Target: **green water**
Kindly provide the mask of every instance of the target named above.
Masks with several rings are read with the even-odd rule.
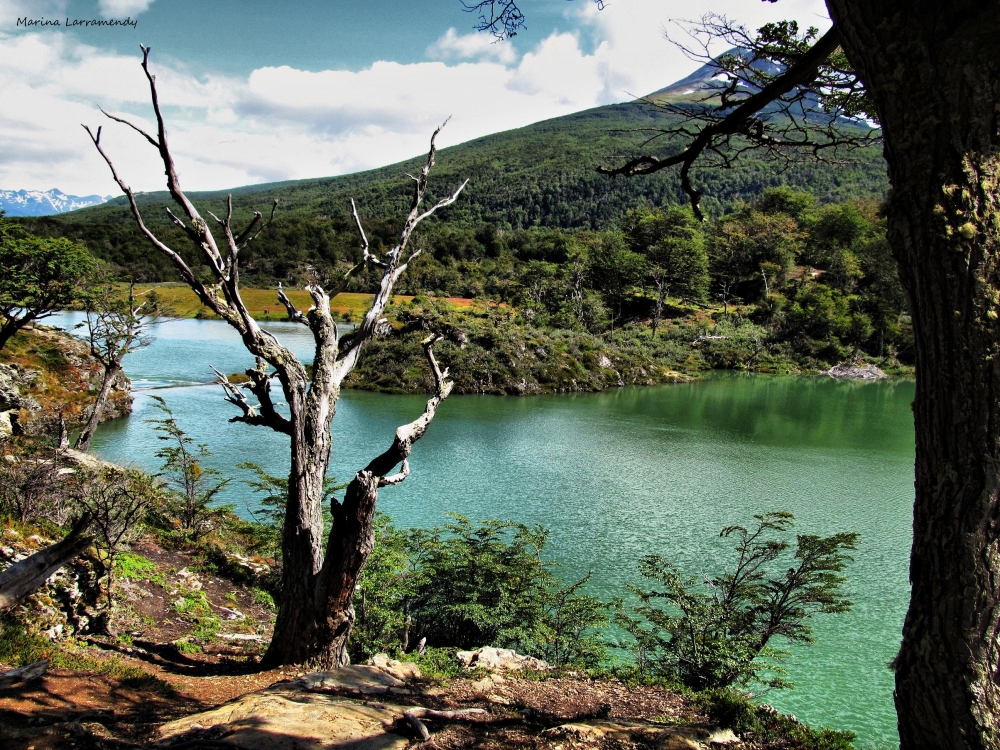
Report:
[[[430,526],[445,522],[447,512],[459,512],[474,519],[511,518],[552,528],[550,555],[563,563],[567,577],[594,571],[593,592],[605,596],[622,593],[624,582],[640,583],[634,564],[641,555],[656,551],[694,573],[715,571],[729,545],[718,538],[718,529],[768,510],[791,510],[803,532],[825,534],[843,530],[859,531],[862,541],[847,576],[855,607],[848,615],[814,618],[816,645],[796,649],[788,666],[795,689],[768,695],[767,701],[809,723],[856,731],[860,749],[897,747],[889,661],[896,653],[908,595],[907,570],[913,485],[912,383],[848,383],[822,379],[721,374],[693,384],[618,390],[597,394],[518,398],[454,396],[442,407],[426,437],[414,448],[411,477],[400,486],[383,490],[379,506],[403,526]],[[155,345],[126,359],[126,370],[139,390],[132,418],[101,426],[93,449],[105,458],[155,469],[157,442],[146,419],[157,416],[147,395],[153,391],[167,400],[184,429],[214,452],[211,463],[231,476],[236,463],[251,459],[277,475],[287,469],[287,439],[265,430],[226,422],[233,412],[218,388],[206,386],[209,363],[231,373],[250,364],[231,332],[219,322],[187,321],[162,326]],[[347,391],[339,402],[331,471],[345,479],[390,443],[395,427],[422,412],[424,398]],[[278,324],[273,330],[306,358],[311,354],[307,330]],[[254,500],[234,483],[227,499],[243,508]]]

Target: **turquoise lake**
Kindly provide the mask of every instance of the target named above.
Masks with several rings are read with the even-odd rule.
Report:
[[[613,390],[606,393],[533,397],[453,396],[446,402],[411,458],[412,475],[401,486],[381,491],[380,506],[401,527],[445,524],[451,511],[479,520],[495,518],[542,524],[551,529],[549,557],[561,563],[567,579],[594,571],[591,592],[607,597],[623,593],[625,583],[642,583],[635,564],[644,553],[659,553],[693,574],[714,572],[729,559],[731,543],[718,538],[719,529],[733,523],[751,524],[753,513],[784,509],[795,514],[800,533],[860,532],[861,542],[847,574],[854,609],[846,615],[813,618],[815,645],[795,649],[787,665],[794,689],[767,694],[766,701],[806,722],[857,732],[859,749],[898,748],[892,697],[893,677],[886,664],[897,652],[909,590],[907,579],[913,496],[913,382],[849,383],[829,379],[717,374],[690,384]],[[229,476],[243,476],[234,464],[252,460],[274,475],[287,472],[287,438],[268,431],[226,421],[235,412],[211,381],[210,364],[225,372],[241,371],[251,364],[236,335],[222,322],[187,320],[158,325],[154,345],[124,360],[136,394],[133,416],[100,426],[91,449],[105,459],[156,470],[158,441],[147,419],[158,417],[148,395],[164,397],[183,429],[215,454],[207,462]],[[337,406],[331,472],[345,480],[391,442],[395,428],[420,414],[426,398],[346,391]],[[277,323],[266,326],[308,362],[312,356],[311,336],[303,326]],[[253,507],[254,496],[234,481],[226,499],[241,512]],[[66,314],[50,322],[67,327],[79,317]]]

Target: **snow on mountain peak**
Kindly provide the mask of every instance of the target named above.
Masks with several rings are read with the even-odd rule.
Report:
[[[0,189],[0,210],[5,211],[8,216],[40,216],[60,213],[99,204],[110,200],[113,196],[90,195],[81,197],[66,194],[56,188],[47,191],[31,190],[6,190]]]

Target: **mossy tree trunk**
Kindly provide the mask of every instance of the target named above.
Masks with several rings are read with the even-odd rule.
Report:
[[[942,2],[828,0],[846,54],[863,79],[883,127],[891,190],[888,200],[888,235],[909,300],[916,342],[916,494],[910,574],[912,592],[896,668],[896,702],[902,748],[997,748],[1000,744],[1000,495],[1000,131],[1000,3],[953,0]]]

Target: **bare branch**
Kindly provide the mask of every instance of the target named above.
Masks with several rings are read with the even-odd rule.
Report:
[[[230,423],[240,422],[256,426],[266,426],[279,432],[291,434],[291,423],[275,411],[268,395],[261,399],[261,393],[268,394],[269,386],[269,379],[263,371],[259,360],[257,370],[247,370],[247,374],[256,387],[251,386],[254,393],[262,403],[252,405],[240,386],[230,381],[226,375],[210,365],[211,369],[215,372],[225,392],[225,400],[239,407],[243,415],[229,418]],[[254,377],[256,375],[264,376],[262,378]]]
[[[412,253],[405,261],[401,260],[414,229],[419,223],[439,209],[456,201],[469,180],[461,183],[450,196],[439,201],[430,209],[421,213],[420,209],[426,192],[429,173],[435,162],[436,148],[436,138],[448,121],[447,120],[432,133],[427,159],[415,183],[411,206],[397,243],[387,254],[379,289],[370,308],[356,330],[337,365],[335,382],[338,386],[356,365],[362,349],[375,333],[376,327],[390,300],[394,284],[406,269],[410,261],[419,255],[419,249]],[[367,240],[362,229],[363,241],[367,247]],[[360,230],[356,209],[354,213]]]
[[[203,284],[198,281],[194,273],[177,252],[168,246],[152,233],[145,224],[135,199],[134,192],[121,178],[109,157],[100,144],[101,127],[97,129],[96,136],[87,125],[82,125],[94,144],[99,153],[109,167],[113,178],[128,199],[132,213],[142,234],[159,250],[165,254],[179,270],[182,276],[199,298],[201,302],[222,317],[226,317],[218,303],[207,291]]]
[[[700,192],[691,184],[690,171],[696,160],[707,151],[719,154],[717,139],[724,139],[725,145],[729,145],[728,138],[732,136],[746,137],[756,145],[784,146],[797,144],[772,140],[769,144],[764,137],[762,125],[754,116],[768,105],[802,85],[814,80],[821,66],[840,46],[839,30],[834,25],[780,75],[774,77],[754,93],[738,99],[738,104],[733,101],[737,87],[733,83],[722,92],[721,105],[715,109],[693,112],[686,108],[683,113],[688,119],[700,120],[707,123],[694,137],[690,144],[679,153],[664,158],[648,155],[633,158],[620,167],[611,168],[603,167],[597,171],[610,176],[630,176],[650,174],[674,165],[681,165],[682,187],[691,200],[694,212],[700,218],[704,218],[699,208]],[[688,130],[674,129],[660,134],[690,134]],[[734,107],[727,115],[719,113]]]
[[[387,263],[376,258],[370,253],[369,249],[370,245],[359,216],[353,199],[352,197],[351,202],[352,213],[362,240],[362,244],[363,262],[372,264],[380,268],[384,269],[388,267]]]
[[[160,108],[154,75],[149,71],[148,60],[151,48],[140,45],[143,55],[142,67],[149,84],[152,104],[156,118],[158,135],[156,145],[164,165],[167,178],[167,187],[172,197],[184,210],[192,224],[200,234],[202,239],[202,248],[210,263],[218,274],[222,274],[222,258],[215,239],[203,218],[181,189],[177,171],[167,143],[165,122]]]
[[[407,459],[403,459],[400,473],[380,478],[378,482],[378,487],[391,486],[397,485],[403,482],[409,475],[410,471],[410,467]]]
[[[448,369],[441,370],[434,355],[433,346],[444,337],[440,334],[435,333],[424,339],[422,344],[435,381],[435,393],[428,401],[423,414],[412,422],[398,427],[392,447],[371,461],[364,472],[376,477],[386,477],[391,469],[408,458],[414,443],[424,435],[438,408],[452,391],[454,383],[448,379]]]
[[[263,223],[259,230],[252,234],[253,230],[257,223],[262,219],[262,213],[255,211],[253,220],[244,230],[237,235],[236,242],[240,248],[244,248],[264,231],[273,221],[276,209],[278,205],[278,201],[275,197],[273,201],[270,215],[267,221]]]
[[[308,320],[304,314],[297,310],[284,291],[281,282],[278,283],[278,300],[286,309],[290,321],[298,322],[308,326]]]
[[[141,135],[152,145],[159,150],[160,144],[153,137],[132,123],[124,119],[112,115],[99,107],[99,110],[107,117],[112,120],[128,126]]]

